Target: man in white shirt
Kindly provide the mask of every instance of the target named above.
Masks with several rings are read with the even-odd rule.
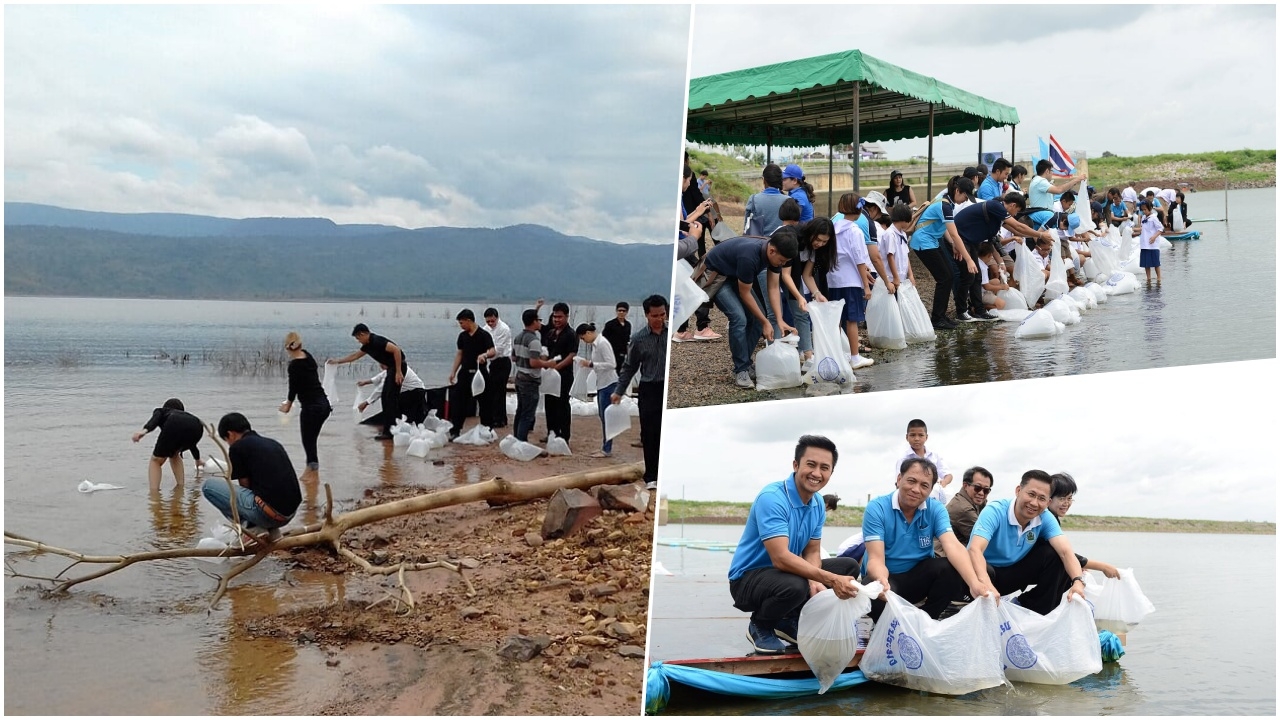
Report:
[[[480,400],[481,423],[493,429],[507,426],[506,398],[508,381],[512,366],[513,337],[508,325],[499,318],[498,310],[491,307],[484,310],[484,319],[485,323],[482,327],[492,335],[494,347],[491,351],[493,355],[482,359],[488,369],[485,392]]]
[[[931,462],[937,470],[938,481],[934,484],[929,497],[945,504],[948,500],[948,495],[943,489],[952,482],[952,475],[941,456],[936,453],[928,451],[925,446],[928,436],[926,424],[923,420],[913,419],[908,424],[906,438],[909,446],[908,451],[898,458],[894,465],[893,476],[895,480],[901,472],[901,466],[906,459],[916,458],[925,459]]]

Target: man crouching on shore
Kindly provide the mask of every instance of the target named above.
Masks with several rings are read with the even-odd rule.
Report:
[[[826,513],[821,491],[829,481],[838,456],[835,444],[824,436],[803,435],[796,446],[792,473],[788,478],[768,484],[753,502],[729,571],[730,590],[736,608],[752,614],[747,634],[757,654],[781,654],[787,651],[787,643],[795,644],[800,611],[809,598],[830,586],[841,599],[853,597],[858,592],[852,578],[860,569],[857,561],[847,558],[821,559],[821,539]]]

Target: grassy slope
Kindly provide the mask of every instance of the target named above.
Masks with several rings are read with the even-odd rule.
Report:
[[[1138,182],[1140,188],[1149,185],[1165,186],[1178,181],[1191,181],[1199,189],[1219,189],[1226,180],[1234,186],[1274,186],[1276,173],[1276,150],[1245,150],[1192,154],[1166,154],[1138,157],[1093,158],[1088,161],[1091,183],[1100,190],[1113,185],[1121,186],[1132,180]],[[756,190],[740,181],[731,173],[745,169],[756,169],[753,165],[722,154],[690,150],[690,162],[696,174],[705,168],[709,171],[717,199],[725,200],[735,198],[743,202]],[[864,161],[863,167],[898,166],[925,163],[919,160],[889,160],[885,161]]]
[[[1121,531],[1128,532],[1164,532],[1274,535],[1276,531],[1275,523],[1144,518],[1138,517],[1088,516],[1070,515],[1063,524],[1066,530]],[[686,522],[740,524],[745,521],[750,505],[746,502],[721,502],[668,500],[668,523]],[[841,507],[833,513],[828,513],[828,524],[835,526],[860,526],[862,522],[862,509],[857,507]]]

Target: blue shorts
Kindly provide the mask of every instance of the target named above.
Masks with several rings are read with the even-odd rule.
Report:
[[[1140,249],[1140,267],[1145,268],[1157,268],[1161,266],[1160,259],[1160,252],[1158,248],[1156,249]]]
[[[845,300],[843,319],[847,322],[860,322],[865,320],[865,311],[866,303],[862,287],[850,287],[848,288],[829,288],[827,295],[828,300]]]

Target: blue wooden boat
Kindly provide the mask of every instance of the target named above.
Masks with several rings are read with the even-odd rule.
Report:
[[[1177,234],[1164,236],[1167,240],[1174,241],[1179,241],[1196,240],[1200,239],[1201,235],[1200,231],[1196,230],[1187,230]]]

